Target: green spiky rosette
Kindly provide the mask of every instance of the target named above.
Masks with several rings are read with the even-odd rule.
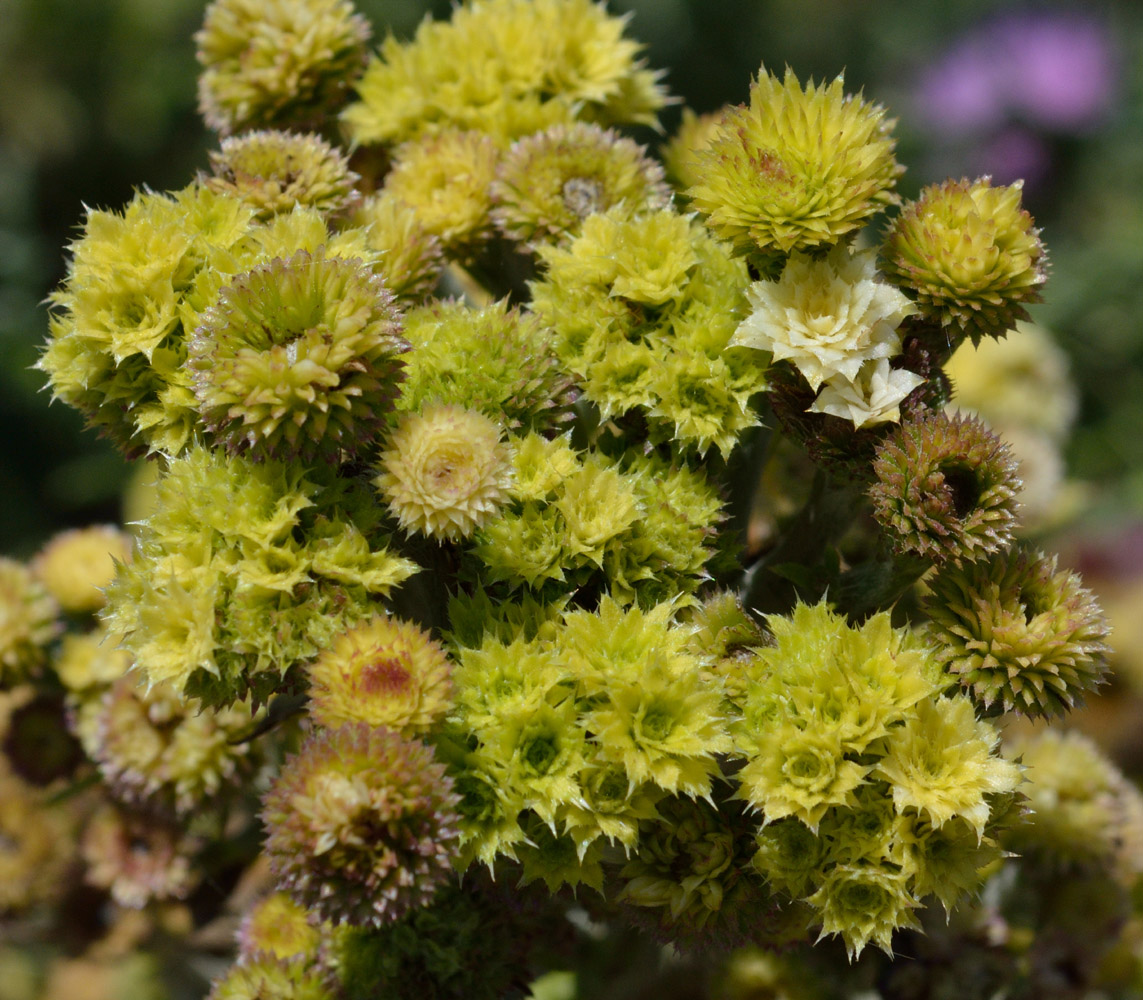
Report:
[[[395,399],[402,376],[400,354],[409,347],[401,335],[399,314],[385,285],[360,261],[300,252],[287,260],[276,260],[237,277],[222,293],[190,340],[189,360],[203,421],[230,453],[248,453],[254,460],[272,459],[337,462],[351,457],[375,437]]]

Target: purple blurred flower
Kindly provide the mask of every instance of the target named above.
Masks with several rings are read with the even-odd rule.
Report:
[[[1077,11],[1025,11],[984,22],[951,46],[923,73],[918,86],[917,102],[928,127],[952,137],[994,130],[1015,119],[1051,132],[1083,133],[1098,125],[1114,101],[1118,83],[1118,54],[1105,22]]]

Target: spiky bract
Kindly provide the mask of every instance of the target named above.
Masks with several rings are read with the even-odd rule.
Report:
[[[249,957],[247,961],[233,966],[222,976],[213,982],[206,1000],[334,1000],[338,995],[327,974],[306,957],[279,958],[269,953],[258,953]]]
[[[204,184],[210,189],[235,195],[253,207],[262,219],[290,210],[297,204],[311,207],[327,215],[343,213],[361,197],[354,188],[359,176],[350,169],[343,154],[317,135],[268,130],[261,130],[223,139],[220,150],[209,153],[213,176],[205,179]]]
[[[45,659],[45,648],[62,628],[59,618],[59,606],[46,587],[27,566],[13,559],[0,557],[0,683],[5,685],[22,678]]]
[[[930,618],[927,634],[940,661],[984,707],[996,706],[1033,717],[1063,715],[1105,679],[1108,626],[1095,600],[1074,572],[1056,569],[1056,559],[1025,548],[962,565],[948,564],[930,582],[931,593],[924,602]]]
[[[489,520],[507,500],[512,471],[510,450],[501,441],[501,428],[489,418],[473,410],[451,405],[434,405],[419,413],[404,413],[381,454],[381,474],[373,480],[404,530],[450,541],[468,536]]]
[[[510,239],[528,244],[560,241],[575,235],[588,215],[622,205],[633,214],[641,210],[665,208],[670,202],[670,193],[663,180],[663,169],[642,147],[612,131],[591,124],[577,123],[556,126],[516,141],[501,161],[492,191],[495,206],[493,216],[499,230]]]
[[[361,100],[347,108],[343,116],[354,144],[392,144],[447,128],[476,129],[496,137],[503,143],[553,125],[581,118],[604,125],[630,123],[655,125],[655,115],[667,99],[658,82],[659,74],[646,69],[638,56],[641,45],[622,36],[626,19],[608,15],[602,6],[587,0],[480,0],[455,8],[450,22],[423,22],[411,43],[403,44],[390,34],[357,86]]]
[[[281,127],[315,127],[340,109],[365,61],[366,45],[371,33],[368,22],[354,10],[351,0],[214,0],[206,9],[202,28],[195,36],[198,59],[203,68],[199,78],[199,109],[211,129],[227,134],[254,128]]]
[[[869,489],[875,517],[886,530],[895,549],[938,562],[948,559],[974,559],[1008,547],[1016,524],[1017,494],[1021,485],[1010,449],[978,419],[958,414],[952,418],[939,410],[900,425],[879,446],[873,468],[878,481]]]
[[[746,352],[726,351],[736,326],[745,314],[746,271],[742,262],[731,259],[727,247],[710,237],[697,221],[668,209],[632,216],[621,207],[587,217],[579,235],[566,246],[547,245],[537,249],[546,270],[543,281],[532,284],[533,308],[556,333],[555,348],[565,366],[580,377],[584,396],[597,405],[605,419],[636,418],[646,423],[646,433],[654,444],[669,442],[677,450],[703,455],[712,447],[728,455],[743,432],[758,421],[750,398],[766,387],[765,368]]]
[[[918,199],[904,207],[887,234],[882,250],[882,266],[895,282],[911,293],[923,315],[949,330],[951,336],[969,336],[975,343],[986,335],[1001,337],[1021,319],[1029,319],[1024,305],[1038,301],[1047,275],[1047,256],[1031,216],[1021,205],[1022,182],[995,188],[987,177],[976,180],[948,181],[925,188]]]
[[[750,89],[750,105],[724,111],[706,146],[692,154],[700,180],[685,192],[716,234],[733,243],[738,252],[769,258],[799,250],[826,249],[864,225],[869,218],[896,200],[892,190],[902,169],[894,160],[893,120],[885,118],[885,109],[845,93],[841,75],[829,84],[815,85],[812,81],[803,89],[789,68],[782,81],[762,68]]]
[[[445,713],[451,701],[450,664],[439,644],[415,624],[392,617],[377,616],[344,632],[309,666],[311,714],[319,724],[331,728],[350,722],[364,722],[374,727],[383,726],[410,736],[424,732]]]
[[[400,334],[400,316],[381,280],[362,261],[326,257],[301,251],[285,261],[274,261],[239,276],[221,291],[217,304],[206,312],[190,343],[188,361],[203,422],[232,454],[248,453],[253,460],[293,459],[306,464],[319,460],[336,463],[352,457],[376,435],[399,390],[403,367],[399,355],[409,347]]]
[[[577,395],[575,378],[562,367],[551,343],[550,333],[533,313],[509,306],[505,299],[478,310],[459,302],[436,301],[405,315],[405,334],[414,348],[407,357],[406,377],[397,408],[418,411],[432,402],[449,403],[476,410],[497,421],[513,434],[552,432],[571,419]]]
[[[426,905],[450,875],[458,838],[455,796],[451,781],[429,747],[391,731],[357,723],[311,734],[285,766],[264,800],[263,819],[268,832],[265,848],[280,886],[324,918],[339,923],[380,926],[398,919],[411,909]]]
[[[123,568],[110,589],[106,619],[151,682],[167,680],[210,706],[224,706],[252,692],[258,701],[297,682],[296,666],[314,657],[338,632],[376,613],[375,597],[386,595],[418,569],[414,563],[391,554],[377,535],[367,535],[334,504],[338,496],[303,478],[302,471],[270,462],[259,464],[198,448],[171,463],[158,485],[157,508],[145,527],[135,560]]]

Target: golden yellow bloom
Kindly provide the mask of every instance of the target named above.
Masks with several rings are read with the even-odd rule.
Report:
[[[96,611],[106,603],[102,591],[115,576],[117,562],[126,562],[131,558],[132,540],[130,535],[109,524],[61,532],[53,537],[40,552],[32,564],[33,571],[66,613],[87,613]]]
[[[404,416],[381,456],[381,473],[374,481],[404,530],[442,539],[466,538],[491,518],[507,499],[512,477],[511,451],[500,440],[500,428],[491,420],[478,412],[448,405],[437,405]]]
[[[450,664],[441,646],[414,623],[378,616],[343,633],[309,666],[311,713],[320,725],[332,728],[351,722],[364,722],[373,727],[386,727],[410,736],[425,732],[446,710],[451,702]]]

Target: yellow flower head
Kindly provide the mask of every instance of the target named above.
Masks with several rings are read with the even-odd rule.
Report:
[[[322,929],[309,922],[306,909],[285,892],[273,893],[256,904],[245,916],[238,933],[239,952],[242,958],[250,959],[260,953],[282,960],[298,957],[313,961],[317,959],[323,936]]]
[[[381,455],[381,473],[374,481],[404,530],[443,539],[467,537],[491,518],[508,499],[512,467],[510,449],[500,441],[500,427],[481,413],[449,405],[436,405],[404,416],[389,439],[387,448]]]
[[[374,271],[380,274],[386,286],[398,300],[420,301],[430,294],[437,284],[444,264],[440,242],[422,223],[417,210],[389,194],[381,192],[368,198],[352,215],[352,224],[366,230],[369,248],[379,254],[379,260],[373,264]]]
[[[292,210],[295,204],[310,206],[328,215],[341,213],[360,198],[354,186],[359,178],[350,168],[343,154],[317,135],[268,130],[261,130],[222,140],[220,151],[209,153],[214,176],[205,180],[205,185],[212,190],[234,194],[250,204],[262,219]]]
[[[18,679],[30,669],[38,665],[44,658],[44,649],[61,628],[58,618],[59,609],[56,601],[28,567],[14,560],[0,557],[0,681]]]
[[[365,46],[371,32],[367,20],[355,12],[350,0],[215,0],[207,7],[202,28],[196,35],[197,56],[204,69],[199,79],[199,106],[208,126],[224,134],[260,127],[314,126],[320,124],[325,116],[337,111],[365,60]]]
[[[341,634],[309,667],[311,712],[318,723],[331,729],[349,722],[363,722],[413,735],[426,731],[447,709],[451,701],[450,664],[440,645],[414,623],[378,616]]]
[[[474,131],[450,130],[402,145],[396,152],[394,166],[386,177],[384,191],[389,196],[408,205],[414,211],[421,226],[439,240],[446,253],[455,256],[462,256],[489,238],[493,232],[491,186],[495,178],[500,155],[495,143],[485,134]]]
[[[778,281],[758,281],[748,290],[753,312],[739,327],[729,344],[770,351],[775,361],[789,360],[816,391],[825,381],[839,374],[854,383],[865,362],[894,356],[901,350],[901,337],[897,329],[904,318],[916,310],[899,290],[877,279],[875,256],[868,252],[852,253],[841,245],[820,261],[803,254],[792,254]]]
[[[703,178],[699,157],[700,152],[709,146],[716,134],[723,115],[730,109],[726,108],[698,116],[689,108],[684,108],[680,125],[675,134],[661,151],[668,179],[678,188],[684,190],[700,183]]]
[[[892,120],[886,118],[884,108],[844,93],[842,76],[818,87],[811,81],[804,90],[788,68],[783,81],[762,70],[751,88],[749,105],[727,110],[715,128],[706,147],[691,155],[701,179],[686,192],[695,208],[707,216],[710,228],[742,253],[760,253],[765,257],[830,246],[865,224],[870,217],[895,200],[893,189],[902,169],[893,158]]]
[[[115,576],[117,562],[126,562],[131,558],[132,542],[130,535],[109,524],[62,532],[53,537],[40,552],[32,564],[33,571],[65,612],[79,614],[97,611],[106,602],[102,591]]]
[[[623,36],[626,19],[609,15],[603,5],[589,0],[477,0],[456,7],[450,22],[423,21],[411,43],[403,44],[389,35],[357,86],[361,100],[347,108],[343,116],[354,144],[392,144],[449,128],[474,129],[493,136],[502,144],[557,123],[569,123],[578,118],[605,125],[628,123],[655,125],[655,114],[667,100],[656,73],[645,68],[638,56],[641,45]]]

